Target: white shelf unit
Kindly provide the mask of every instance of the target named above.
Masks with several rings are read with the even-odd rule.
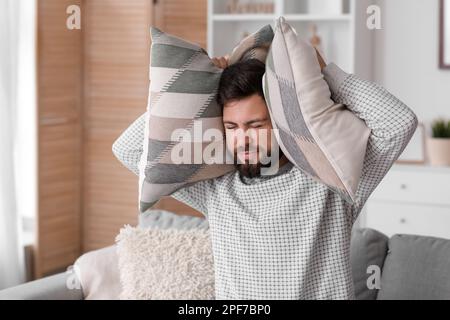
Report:
[[[323,10],[315,4],[314,12],[309,11],[312,2],[317,0],[240,0],[241,3],[272,2],[274,9],[274,13],[227,13],[227,6],[232,0],[208,0],[208,51],[211,56],[222,56],[231,52],[232,48],[243,38],[246,33],[253,33],[266,24],[271,24],[274,28],[277,17],[283,16],[296,30],[299,36],[305,39],[311,39],[311,24],[317,25],[317,32],[322,42],[322,49],[326,62],[334,62],[348,73],[354,73],[363,78],[372,80],[373,76],[372,65],[373,35],[374,31],[370,31],[366,26],[367,13],[366,9],[373,2],[369,0],[319,0],[322,5],[329,1],[334,5],[338,2],[341,10],[331,13],[324,8]]]

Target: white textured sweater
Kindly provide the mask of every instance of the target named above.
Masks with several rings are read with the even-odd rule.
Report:
[[[371,131],[355,204],[350,205],[326,187],[309,177],[291,163],[284,165],[276,175],[251,179],[243,177],[236,171],[217,178],[203,181],[177,191],[172,196],[203,213],[209,221],[215,267],[216,299],[354,299],[354,293],[350,262],[350,242],[352,226],[367,199],[405,148],[417,126],[417,117],[408,107],[380,86],[376,84],[345,73],[334,64],[329,64],[322,72],[330,87],[335,102],[344,104],[370,127]],[[113,146],[114,153],[121,162],[136,174],[140,173],[138,167],[144,136],[144,114],[120,136]]]

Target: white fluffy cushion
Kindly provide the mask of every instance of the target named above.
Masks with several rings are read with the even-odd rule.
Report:
[[[215,299],[214,268],[209,231],[196,229],[191,230],[161,229],[144,229],[137,227],[125,226],[116,238],[118,250],[120,278],[123,290],[119,299],[158,299],[177,300],[181,299],[192,300],[200,299],[205,300]]]

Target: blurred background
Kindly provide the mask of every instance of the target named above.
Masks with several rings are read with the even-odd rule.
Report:
[[[368,202],[357,224],[377,229],[387,234],[410,233],[450,238],[450,104],[448,96],[450,85],[450,1],[439,0],[149,0],[0,0],[0,144],[2,148],[0,159],[0,289],[66,270],[82,253],[111,245],[123,224],[135,224],[138,217],[138,178],[118,162],[111,150],[112,144],[125,129],[146,110],[149,82],[150,26],[199,44],[206,49],[211,57],[225,55],[244,37],[283,15],[302,37],[307,38],[323,55],[327,62],[334,62],[346,71],[379,83],[414,110],[421,123],[409,146]],[[181,214],[195,214],[192,209],[166,197],[155,206]]]

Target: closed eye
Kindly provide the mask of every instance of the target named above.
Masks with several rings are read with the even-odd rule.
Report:
[[[267,121],[265,120],[263,121],[259,120],[257,121],[253,120],[246,123],[244,124],[252,128],[260,128],[264,127],[267,123]],[[224,125],[225,128],[229,130],[232,130],[237,128],[238,126],[235,124],[226,122]]]

